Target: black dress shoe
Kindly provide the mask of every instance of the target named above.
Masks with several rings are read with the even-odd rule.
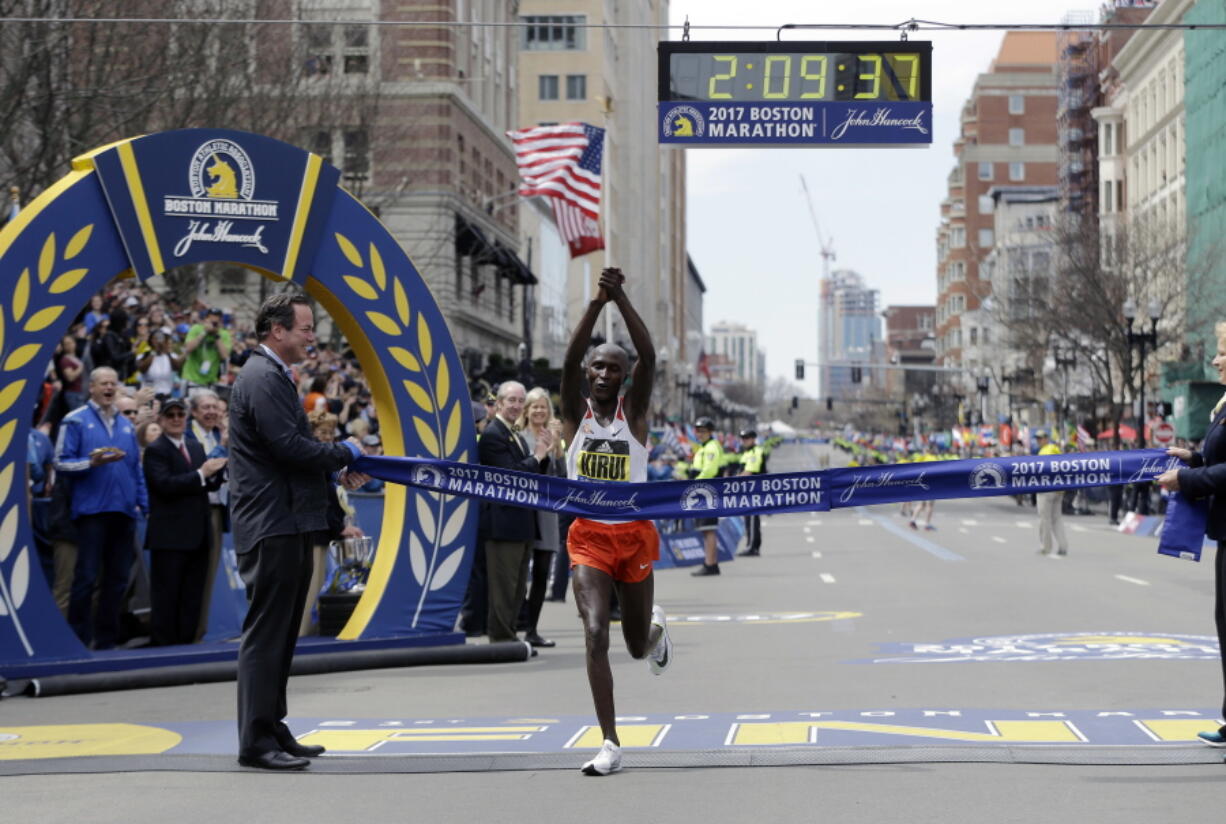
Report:
[[[533,647],[546,648],[551,648],[556,646],[556,642],[541,636],[536,632],[528,632],[523,639]]]
[[[310,762],[308,759],[291,755],[283,751],[277,750],[253,755],[239,755],[238,762],[241,766],[272,770],[299,770],[309,766]]]
[[[295,739],[287,742],[279,742],[283,750],[287,753],[292,756],[303,758],[311,758],[320,756],[326,751],[324,746],[316,745],[307,745],[299,743]]]
[[[691,573],[693,577],[699,577],[720,575],[720,569],[718,564],[708,566],[704,563],[699,569]]]
[[[748,549],[738,553],[738,557],[756,557],[760,556],[760,551],[756,550]]]

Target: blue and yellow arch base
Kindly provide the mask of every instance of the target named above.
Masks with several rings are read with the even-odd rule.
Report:
[[[112,278],[128,272],[141,280],[190,262],[228,262],[254,269],[273,281],[293,281],[326,308],[354,348],[371,385],[386,454],[431,456],[463,461],[473,454],[475,443],[465,376],[443,317],[414,265],[380,221],[338,184],[339,172],[315,155],[268,137],[227,130],[178,130],[118,142],[77,159],[70,174],[42,194],[0,232],[0,673],[35,662],[85,658],[89,655],[58,612],[35,559],[25,487],[26,439],[46,364],[79,308]],[[352,617],[338,638],[345,640],[451,633],[463,595],[475,540],[476,504],[389,484],[371,577]]]

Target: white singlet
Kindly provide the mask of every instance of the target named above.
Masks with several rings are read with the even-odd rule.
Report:
[[[601,425],[594,414],[589,400],[586,414],[580,422],[574,439],[567,452],[567,475],[569,479],[597,482],[646,482],[649,451],[631,433],[623,411],[622,399],[619,398],[616,413],[608,426]],[[606,521],[588,518],[603,523],[624,523],[624,521]]]

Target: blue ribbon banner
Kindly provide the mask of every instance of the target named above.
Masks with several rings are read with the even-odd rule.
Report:
[[[632,484],[595,483],[435,459],[400,457],[361,457],[352,468],[385,481],[506,504],[611,520],[633,520],[731,516],[773,512],[826,511],[835,508],[924,500],[983,497],[1117,485],[1147,481],[1180,463],[1160,449],[1130,451],[944,461],[710,479]]]

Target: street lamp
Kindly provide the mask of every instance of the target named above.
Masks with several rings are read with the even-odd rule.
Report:
[[[1053,346],[1053,359],[1057,368],[1063,370],[1063,387],[1059,419],[1061,430],[1061,439],[1067,434],[1068,392],[1068,377],[1069,369],[1076,367],[1076,350],[1070,345],[1057,342]],[[1053,437],[1053,442],[1057,441]]]
[[[691,381],[691,365],[687,363],[682,363],[678,369],[675,381],[681,395],[681,407],[680,411],[683,425],[689,421],[687,410],[687,406]]]
[[[1127,325],[1125,333],[1129,347],[1138,346],[1140,353],[1140,369],[1139,392],[1140,408],[1138,432],[1138,441],[1141,448],[1145,447],[1145,427],[1147,416],[1145,393],[1146,374],[1145,368],[1146,347],[1157,349],[1157,325],[1161,315],[1160,305],[1156,299],[1151,299],[1148,305],[1148,315],[1151,321],[1150,332],[1133,332],[1133,326],[1137,311],[1136,303],[1130,298],[1123,304],[1123,314]]]
[[[976,378],[976,388],[979,394],[980,401],[979,418],[979,423],[982,427],[986,422],[986,405],[990,387],[990,378],[986,371]]]

